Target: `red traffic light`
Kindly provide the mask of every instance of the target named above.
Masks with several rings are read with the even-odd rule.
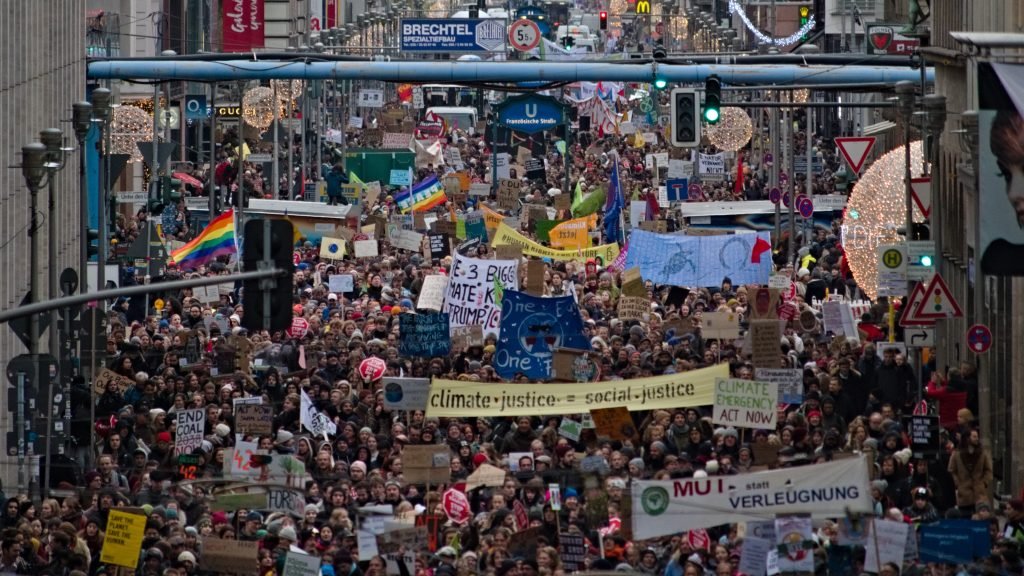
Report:
[[[608,15],[609,14],[605,11],[601,11],[603,12],[600,12],[599,16],[601,20],[607,19]]]

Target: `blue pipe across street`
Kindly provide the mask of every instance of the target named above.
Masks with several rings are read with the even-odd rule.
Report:
[[[892,83],[905,80],[920,82],[921,71],[905,67],[855,66],[748,65],[740,64],[702,65],[683,65],[658,63],[632,64],[569,62],[465,62],[453,61],[353,62],[209,61],[147,59],[143,60],[105,60],[89,62],[87,72],[89,79],[221,81],[242,80],[296,79],[318,80],[329,79],[374,80],[393,82],[471,83],[476,82],[565,82],[588,81],[651,82],[657,77],[675,83],[701,83],[711,74],[719,76],[724,83],[735,85],[839,84]],[[934,69],[925,71],[927,81],[934,82]]]

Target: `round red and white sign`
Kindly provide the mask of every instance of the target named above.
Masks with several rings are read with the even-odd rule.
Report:
[[[308,321],[302,317],[294,317],[291,325],[287,332],[291,338],[301,339],[308,333],[310,326]]]
[[[519,19],[512,23],[509,28],[508,36],[510,45],[516,50],[525,52],[533,49],[537,47],[541,40],[541,33],[537,24],[531,20],[525,19]]]

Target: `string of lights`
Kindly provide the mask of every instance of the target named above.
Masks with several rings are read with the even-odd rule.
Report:
[[[146,112],[140,104],[147,102],[152,109],[152,101],[140,101],[126,102],[113,109],[110,131],[111,152],[115,154],[126,154],[130,156],[129,162],[134,163],[143,160],[142,154],[138,148],[137,142],[150,140],[153,135],[153,118],[151,114]]]
[[[242,105],[242,116],[245,123],[262,131],[270,127],[274,120],[275,114],[275,106],[281,107],[281,100],[275,99],[273,90],[268,87],[260,86],[247,91],[243,96]],[[285,115],[281,111],[277,112],[279,117]]]
[[[761,43],[767,44],[771,44],[782,47],[794,44],[812,31],[815,25],[815,19],[812,17],[798,30],[789,36],[781,38],[775,38],[767,35],[762,32],[750,21],[738,0],[729,0],[729,8],[730,12],[737,15],[745,25],[751,33],[755,35]]]

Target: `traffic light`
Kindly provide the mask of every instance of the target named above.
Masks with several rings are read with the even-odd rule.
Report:
[[[98,256],[100,239],[99,238],[99,231],[96,229],[88,229],[86,232],[87,236],[86,240],[87,252],[87,259],[92,260],[94,256]]]
[[[600,26],[600,30],[607,30],[608,22],[608,11],[601,11],[599,14]]]
[[[692,88],[677,88],[671,92],[671,142],[674,147],[695,147],[699,145],[701,138],[701,124],[699,119],[700,103],[697,90]]]
[[[798,10],[799,16],[799,25],[801,29],[808,23],[810,16],[810,6],[800,6]],[[801,40],[807,41],[807,35],[802,35]]]
[[[667,58],[667,52],[663,45],[659,41],[654,47],[652,53],[654,60],[659,61],[663,60]]]
[[[276,331],[285,330],[291,326],[294,264],[292,257],[294,244],[293,227],[289,221],[281,220],[252,219],[246,222],[242,258],[243,271],[248,272],[260,270],[264,262],[279,270],[283,270],[286,274],[269,279],[244,281],[243,286],[243,301],[245,313],[242,321],[243,327],[252,332],[264,330]]]
[[[571,49],[574,45],[575,40],[573,36],[567,34],[563,39],[563,46],[568,49]]]
[[[721,112],[721,83],[719,78],[715,75],[711,75],[706,79],[705,88],[705,96],[703,112],[703,118],[709,124],[715,124],[719,121]]]

